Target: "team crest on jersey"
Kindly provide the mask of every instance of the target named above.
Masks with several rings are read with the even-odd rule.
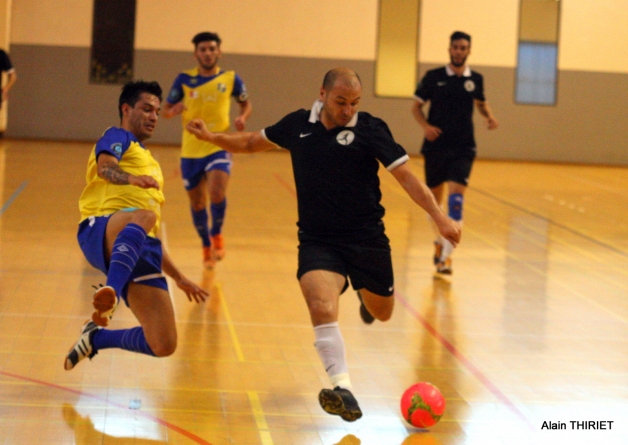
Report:
[[[339,144],[344,145],[348,145],[352,143],[355,137],[355,135],[352,131],[348,130],[343,130],[337,135],[336,139]]]
[[[464,84],[464,89],[465,87],[466,91],[471,92],[475,90],[475,83],[471,80],[467,80]]]
[[[112,144],[110,148],[116,155],[121,155],[122,153],[122,144],[118,142]]]
[[[218,91],[222,93],[225,93],[227,89],[225,84],[223,83],[218,83],[217,88]]]

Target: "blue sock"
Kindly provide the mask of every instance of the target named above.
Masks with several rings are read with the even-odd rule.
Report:
[[[142,326],[129,329],[117,330],[99,329],[94,335],[92,339],[92,344],[94,351],[98,351],[102,349],[117,348],[133,352],[141,353],[146,355],[155,356],[155,355],[146,341]]]
[[[207,209],[203,209],[198,211],[191,210],[194,225],[198,234],[202,241],[203,246],[206,247],[210,246],[210,242],[208,224],[208,214]]]
[[[109,268],[107,272],[107,285],[112,287],[116,292],[118,299],[121,294],[124,287],[127,283],[132,272],[138,260],[142,245],[147,235],[141,226],[131,223],[120,231],[114,243],[110,260]]]
[[[448,202],[448,216],[452,219],[459,222],[462,220],[463,200],[463,195],[458,193],[449,195]]]
[[[211,203],[210,208],[211,209],[212,221],[211,235],[213,236],[221,233],[222,226],[224,222],[227,202],[225,198],[222,202],[218,203]]]

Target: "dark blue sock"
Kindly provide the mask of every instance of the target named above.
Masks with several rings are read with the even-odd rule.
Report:
[[[218,203],[211,203],[210,208],[211,209],[212,221],[211,235],[213,236],[221,233],[222,226],[224,222],[227,202],[225,198],[222,202]]]
[[[458,222],[462,220],[463,204],[464,198],[462,194],[457,193],[449,195],[448,202],[448,216],[452,219]]]
[[[207,209],[203,209],[199,211],[195,211],[192,209],[191,211],[194,225],[198,234],[202,241],[203,246],[207,247],[211,245],[209,236],[208,219],[209,221]]]
[[[94,335],[92,339],[92,344],[94,351],[98,351],[102,349],[116,348],[148,355],[155,356],[153,352],[146,341],[143,329],[139,327],[129,329],[117,330],[99,329]]]
[[[132,272],[138,260],[142,245],[147,235],[142,227],[131,223],[120,231],[114,243],[110,260],[109,268],[107,274],[107,285],[112,287],[116,291],[116,295],[120,296],[124,287],[127,283]]]

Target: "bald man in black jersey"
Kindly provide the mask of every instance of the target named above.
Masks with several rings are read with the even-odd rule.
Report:
[[[186,128],[200,139],[209,141],[230,152],[256,152],[281,147],[290,150],[297,192],[298,212],[299,261],[297,276],[308,307],[316,339],[315,346],[334,389],[322,389],[318,400],[326,412],[339,416],[346,421],[355,421],[363,415],[353,394],[346,361],[344,341],[338,325],[339,297],[347,288],[350,280],[361,302],[360,315],[365,323],[370,324],[376,319],[386,321],[392,316],[394,283],[389,241],[385,234],[378,174],[379,162],[393,175],[412,199],[434,219],[443,237],[456,246],[460,238],[460,226],[445,215],[425,184],[419,181],[406,164],[409,158],[404,149],[395,142],[385,122],[365,112],[356,112],[362,93],[361,81],[355,72],[346,68],[336,68],[326,73],[319,95],[311,110],[302,109],[289,114],[275,124],[257,132],[221,134],[209,132],[201,120],[191,121]]]

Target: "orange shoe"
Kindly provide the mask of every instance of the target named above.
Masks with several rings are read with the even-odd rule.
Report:
[[[101,286],[96,288],[96,290],[94,294],[92,303],[95,310],[92,315],[92,321],[98,326],[103,327],[107,327],[118,305],[118,298],[115,291],[112,287],[99,285]]]
[[[223,259],[225,255],[224,238],[222,234],[219,234],[211,236],[211,247],[213,252],[213,256],[215,260],[219,261]]]
[[[212,270],[215,266],[216,261],[212,254],[212,248],[213,247],[209,246],[207,247],[203,247],[202,249],[203,263],[203,267],[208,270]]]

